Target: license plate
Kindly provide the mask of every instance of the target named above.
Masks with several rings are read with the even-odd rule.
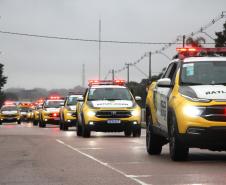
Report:
[[[56,121],[59,121],[61,119],[59,118],[52,118]]]
[[[121,123],[121,120],[108,120],[107,123],[110,124],[117,124]]]

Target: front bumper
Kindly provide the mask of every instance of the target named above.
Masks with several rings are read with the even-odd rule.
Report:
[[[91,131],[108,132],[120,132],[124,131],[128,129],[134,130],[139,129],[141,128],[141,124],[136,121],[121,121],[121,123],[107,123],[107,121],[89,121],[88,125],[87,126]]]
[[[50,117],[44,116],[42,121],[45,123],[52,124],[57,124],[57,126],[60,122],[60,117]]]
[[[1,122],[13,122],[20,121],[20,117],[18,116],[16,117],[1,117]]]
[[[186,132],[185,134],[179,134],[179,137],[181,141],[187,145],[187,146],[192,148],[193,147],[198,148],[207,149],[215,151],[226,151],[226,126],[221,127],[219,126],[214,126],[212,127],[207,127],[209,128],[203,127],[189,127]]]

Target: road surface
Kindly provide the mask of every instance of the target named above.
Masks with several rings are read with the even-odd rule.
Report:
[[[20,125],[13,123],[11,124],[4,124],[0,126],[0,185],[97,185],[132,185],[141,184],[141,185],[152,184],[226,184],[226,152],[212,152],[205,150],[194,149],[190,150],[190,156],[188,161],[184,162],[172,162],[169,156],[168,145],[164,146],[162,155],[158,156],[150,156],[146,153],[145,142],[145,132],[143,129],[141,138],[125,138],[122,133],[92,133],[92,138],[85,138],[77,137],[74,127],[65,132],[60,131],[56,126],[47,125],[47,128],[34,127],[31,123],[23,123]]]

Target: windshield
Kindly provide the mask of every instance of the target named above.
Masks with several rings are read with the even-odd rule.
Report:
[[[77,103],[77,97],[69,97],[68,100],[67,105],[76,105]]]
[[[189,63],[184,63],[182,67],[181,76],[181,85],[220,85],[218,84],[226,85],[226,61],[203,61],[199,62]]]
[[[18,110],[16,106],[5,106],[7,107],[3,107],[2,106],[1,111],[17,111]]]
[[[129,89],[123,88],[92,88],[89,90],[88,97],[88,101],[99,100],[132,100],[132,97],[128,90]]]
[[[59,108],[63,105],[64,101],[62,100],[49,100],[45,102],[44,107],[45,108]]]
[[[29,108],[27,107],[20,107],[20,111],[23,112],[28,112],[29,110]]]

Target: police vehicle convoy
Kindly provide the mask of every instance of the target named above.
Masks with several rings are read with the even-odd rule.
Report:
[[[226,151],[226,58],[219,55],[226,52],[226,48],[178,48],[179,58],[172,61],[163,75],[157,82],[153,82],[149,87],[146,103],[146,113],[147,127],[146,140],[147,152],[152,155],[160,155],[163,145],[169,142],[169,147],[171,159],[176,161],[188,159],[189,149],[194,147],[216,151]]]
[[[0,113],[0,125],[4,122],[17,122],[19,125],[21,122],[21,116],[19,108],[15,103],[15,102],[10,101],[6,101],[2,107],[1,106]]]
[[[46,124],[54,124],[59,125],[60,119],[59,112],[62,105],[63,107],[64,102],[64,98],[62,98],[58,96],[51,96],[45,100],[39,113],[39,127],[46,127]]]
[[[79,100],[80,101],[83,97],[83,95],[74,93],[70,93],[65,99],[64,105],[60,110],[60,130],[68,130],[68,127],[76,126],[77,120],[77,115],[76,106]]]
[[[89,83],[89,87],[86,92],[84,96],[84,103],[78,103],[77,106],[78,121],[77,126],[77,136],[90,137],[91,131],[102,132],[124,132],[125,136],[129,136],[140,137],[141,131],[141,109],[135,101],[142,99],[139,97],[134,97],[126,86],[124,81],[120,80],[111,81],[97,80],[90,80]]]

